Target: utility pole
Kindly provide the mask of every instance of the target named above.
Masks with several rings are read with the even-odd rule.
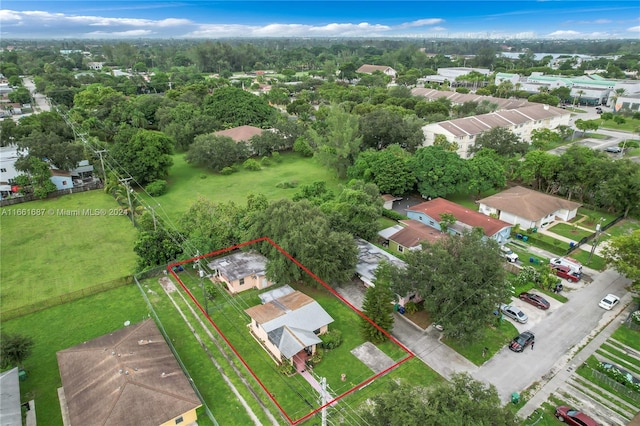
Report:
[[[130,177],[128,178],[122,178],[118,180],[125,186],[125,190],[126,190],[129,208],[129,211],[131,215],[131,219],[134,226],[135,228],[135,222],[133,208],[131,198],[131,190],[129,185],[129,181],[133,178]]]
[[[102,154],[107,152],[107,150],[99,150],[95,152],[98,154],[100,158],[101,166],[103,173],[103,185],[106,185],[107,182],[105,181],[107,180],[106,175],[106,171],[104,167],[104,162]]]
[[[199,278],[200,282],[200,286],[202,287],[204,303],[205,313],[208,317],[208,297],[204,283],[204,272],[202,268],[199,250],[197,252],[197,265]]]
[[[601,225],[599,222],[596,226],[596,230],[595,235],[590,253],[588,261],[588,264],[590,264],[593,255],[598,244],[599,237],[601,233]],[[601,222],[604,219],[600,219]]]

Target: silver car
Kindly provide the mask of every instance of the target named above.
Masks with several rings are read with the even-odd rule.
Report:
[[[506,316],[518,322],[523,324],[528,321],[528,316],[522,311],[518,308],[510,305],[502,304],[500,307],[500,311]]]

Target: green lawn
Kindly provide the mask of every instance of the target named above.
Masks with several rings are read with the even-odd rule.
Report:
[[[496,316],[496,326],[486,327],[483,336],[475,342],[470,342],[466,340],[457,340],[449,338],[444,338],[443,342],[476,365],[481,365],[499,351],[516,336],[519,334],[515,326],[509,320],[505,319],[500,320]],[[483,358],[482,354],[485,347],[488,348],[487,355]]]
[[[61,425],[62,421],[57,391],[61,384],[56,355],[57,351],[74,346],[83,342],[111,332],[123,327],[124,322],[128,320],[135,324],[147,318],[148,310],[136,286],[129,285],[85,298],[80,302],[64,304],[2,323],[2,333],[18,333],[32,337],[34,341],[33,354],[25,361],[24,366],[28,373],[28,379],[20,383],[21,399],[22,403],[35,398],[36,406],[36,416],[40,424]]]
[[[629,117],[624,117],[626,122],[622,124],[618,124],[613,120],[605,120],[600,127],[604,129],[619,130],[623,131],[634,132],[640,127],[640,120]]]
[[[611,337],[618,341],[639,351],[640,351],[640,331],[633,330],[625,326],[619,326],[614,332]]]
[[[2,264],[0,271],[0,312],[39,302],[120,278],[133,272],[136,260],[133,250],[135,231],[127,217],[108,215],[118,210],[115,200],[100,190],[67,195],[54,199],[26,203],[0,208],[0,257]],[[94,216],[83,213],[84,209],[99,210],[100,215]],[[28,212],[27,215],[16,215],[20,212]],[[78,214],[71,217],[65,213]]]
[[[298,376],[286,377],[280,373],[271,357],[249,336],[246,326],[249,322],[248,316],[244,313],[245,309],[260,303],[257,290],[249,290],[232,297],[218,292],[213,302],[209,303],[209,313],[212,319],[271,393],[275,395],[277,401],[292,418],[299,418],[318,407],[314,393],[310,386]],[[324,352],[324,358],[313,370],[315,374],[326,378],[333,396],[341,395],[376,374],[349,352],[364,342],[357,325],[360,317],[327,290],[305,287],[297,288],[312,297],[335,319],[330,328],[342,331],[343,342],[341,346],[333,350]],[[404,380],[410,383],[426,385],[442,378],[418,359],[410,359],[383,377],[378,378],[364,388],[346,397],[352,406],[360,404],[376,393],[378,389],[382,391],[389,380]],[[202,299],[197,276],[187,267],[185,272],[180,272],[180,277],[196,298],[202,304]],[[390,341],[377,346],[384,352],[397,362],[409,355]],[[206,370],[198,370],[197,375],[206,375]],[[347,376],[345,381],[340,380],[343,373]]]
[[[202,196],[215,202],[232,202],[242,205],[246,204],[246,195],[261,193],[269,199],[291,198],[299,190],[299,185],[310,184],[317,181],[325,181],[329,190],[336,191],[339,187],[340,182],[332,171],[321,165],[313,158],[305,158],[295,153],[284,153],[280,155],[281,163],[273,162],[271,166],[266,167],[259,171],[249,171],[242,169],[238,172],[226,176],[210,172],[193,166],[186,162],[183,154],[177,154],[173,156],[174,163],[169,172],[169,191],[165,194],[152,200],[144,194],[143,198],[152,206],[159,204],[156,210],[163,218],[166,214],[171,221],[177,221],[183,213],[187,211],[193,202]],[[283,183],[297,183],[298,187],[290,188],[281,188],[277,186]]]
[[[556,223],[548,228],[549,231],[561,236],[565,237],[577,242],[581,240],[582,238],[587,237],[593,233],[571,225],[564,223]]]

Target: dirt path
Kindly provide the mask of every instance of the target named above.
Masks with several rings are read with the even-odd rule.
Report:
[[[203,349],[207,354],[213,364],[220,373],[225,382],[243,406],[254,423],[258,426],[262,424],[251,408],[228,377],[224,372],[221,366],[213,356],[184,313],[174,299],[172,293],[176,293],[177,288],[171,279],[167,277],[160,277],[159,282],[165,292],[178,312],[181,316]],[[238,377],[253,396],[273,425],[277,426],[280,424],[263,402],[227,353],[224,348],[208,328],[198,315],[190,303],[187,301],[182,292],[177,293],[183,300],[188,307],[194,317],[208,336],[228,362]]]

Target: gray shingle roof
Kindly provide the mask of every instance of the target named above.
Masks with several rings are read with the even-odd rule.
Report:
[[[230,255],[219,258],[209,262],[208,267],[213,270],[217,270],[229,280],[232,281],[252,275],[264,276],[266,269],[267,258],[255,252],[238,252]]]
[[[483,199],[479,200],[480,205],[481,203],[498,210],[507,212],[532,221],[536,221],[541,219],[548,215],[561,209],[572,210],[577,209],[581,204],[519,186],[515,186],[506,190]]]

